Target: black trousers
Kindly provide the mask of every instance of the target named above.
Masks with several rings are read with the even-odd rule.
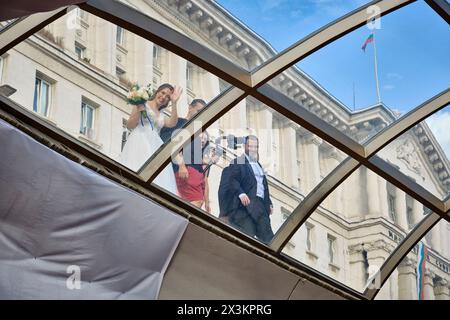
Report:
[[[246,207],[242,205],[232,213],[230,214],[229,219],[230,224],[251,237],[256,236],[261,241],[268,244],[274,236],[271,226],[269,215],[264,205],[263,199],[259,197],[256,197],[250,200],[250,205]]]

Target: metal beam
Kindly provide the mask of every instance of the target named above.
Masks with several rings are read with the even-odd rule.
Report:
[[[433,213],[430,213],[414,228],[400,244],[388,257],[377,273],[373,276],[372,280],[365,290],[364,295],[369,299],[374,299],[377,294],[391,274],[404,258],[414,247],[440,220],[440,216]]]
[[[0,32],[0,55],[5,53],[16,45],[23,41],[50,23],[56,20],[62,16],[67,12],[67,7],[63,7],[52,11],[40,13],[33,14],[19,19],[8,26]]]
[[[425,0],[428,5],[434,10],[449,24],[450,24],[450,5],[447,0]]]
[[[416,0],[380,0],[373,1],[346,15],[316,31],[299,41],[295,44],[283,51],[278,55],[265,63],[252,72],[252,83],[254,87],[266,82],[282,72],[299,61],[328,44],[363,25],[373,17],[373,11],[367,10],[370,6],[376,6],[378,12],[381,16],[385,15],[406,5]]]

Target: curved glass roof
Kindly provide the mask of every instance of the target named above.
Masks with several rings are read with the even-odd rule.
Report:
[[[82,154],[100,156],[109,170],[114,170],[173,202],[173,206],[209,221],[242,239],[356,297],[371,299],[378,297],[401,298],[413,279],[388,278],[403,266],[401,261],[436,222],[440,229],[426,246],[440,261],[429,265],[429,274],[437,275],[435,291],[450,280],[450,270],[439,265],[450,265],[449,198],[450,179],[449,142],[445,132],[450,98],[447,57],[450,49],[447,41],[449,17],[440,1],[358,1],[345,6],[335,2],[321,22],[313,15],[318,2],[293,10],[282,1],[275,7],[254,5],[265,14],[256,26],[235,1],[123,1],[89,1],[66,14],[66,7],[49,13],[25,17],[0,31],[0,86],[3,104],[25,117],[37,119],[57,136],[74,141]],[[177,103],[178,116],[188,120],[154,152],[132,166],[120,162],[120,156],[133,129],[132,108],[127,102],[128,89],[134,83],[151,84],[153,89],[166,82],[184,89]],[[258,136],[259,159],[258,167],[253,160],[235,170],[229,181],[238,191],[229,192],[230,201],[247,207],[245,213],[263,209],[243,204],[241,175],[255,176],[254,194],[270,191],[271,206],[268,224],[274,235],[261,238],[259,231],[251,230],[233,215],[223,214],[220,187],[224,170],[234,158],[249,152],[242,138],[248,135]],[[158,176],[191,151],[197,140],[209,146],[188,172],[192,180],[180,177],[184,192],[171,192],[158,183]],[[260,21],[275,18],[288,9],[306,26],[300,33],[289,32],[286,45],[272,42]],[[372,23],[374,9],[380,15],[383,26],[375,35],[379,51],[378,73],[386,103],[370,104],[376,97],[373,63],[369,62],[372,47],[362,53],[361,46],[369,35],[365,23]],[[171,106],[162,111],[166,125],[175,109]],[[207,107],[196,109],[197,98],[206,101]],[[296,44],[277,54],[273,48],[283,49],[292,43]],[[263,202],[262,206],[269,212],[269,202]],[[388,282],[391,289],[379,289]],[[191,197],[200,191],[201,199]],[[333,19],[337,20],[313,31]],[[402,109],[402,116],[393,109]],[[434,34],[428,33],[430,23]],[[368,37],[367,46],[374,45]]]

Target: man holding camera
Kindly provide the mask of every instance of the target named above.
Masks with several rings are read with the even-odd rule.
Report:
[[[231,224],[250,236],[255,236],[263,242],[268,243],[271,241],[274,235],[271,227],[270,216],[272,214],[273,208],[269,193],[267,179],[261,166],[258,160],[258,150],[259,142],[257,137],[253,135],[246,136],[244,142],[245,154],[234,159],[230,164],[227,175],[229,185],[227,194],[222,195],[221,202],[229,204],[228,219]]]

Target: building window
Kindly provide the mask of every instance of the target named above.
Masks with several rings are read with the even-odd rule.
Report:
[[[328,243],[328,247],[329,263],[335,263],[336,245],[336,239],[334,236],[330,235],[328,235],[327,238]]]
[[[307,251],[313,251],[314,231],[314,225],[307,223],[306,224],[306,247]]]
[[[409,229],[413,229],[414,225],[413,218],[413,209],[409,206],[407,206],[407,221]]]
[[[116,43],[123,46],[124,44],[124,36],[125,30],[121,27],[117,26],[116,37]]]
[[[126,71],[118,67],[116,67],[116,73],[117,77],[122,78],[125,76],[126,72]]]
[[[127,140],[128,136],[129,135],[131,131],[127,128],[127,121],[126,119],[122,119],[122,136],[121,151],[122,151],[124,147]]]
[[[396,215],[395,206],[395,202],[396,200],[394,195],[388,193],[388,205],[389,215],[393,222],[395,223],[397,222]]]
[[[153,66],[157,68],[160,68],[161,64],[161,48],[158,46],[154,44],[153,47]]]
[[[192,90],[193,88],[193,72],[194,70],[192,64],[188,63],[186,69],[186,85],[188,89]]]
[[[51,84],[39,77],[36,77],[35,82],[35,87],[33,105],[33,111],[34,111],[46,117],[48,116],[50,107],[51,88]]]
[[[82,101],[81,106],[81,114],[80,129],[80,133],[92,140],[94,140],[94,129],[95,113],[95,109],[96,109],[93,105],[88,103],[84,101]]]
[[[86,48],[76,42],[75,43],[75,52],[78,58],[78,59],[82,60],[86,58]]]

